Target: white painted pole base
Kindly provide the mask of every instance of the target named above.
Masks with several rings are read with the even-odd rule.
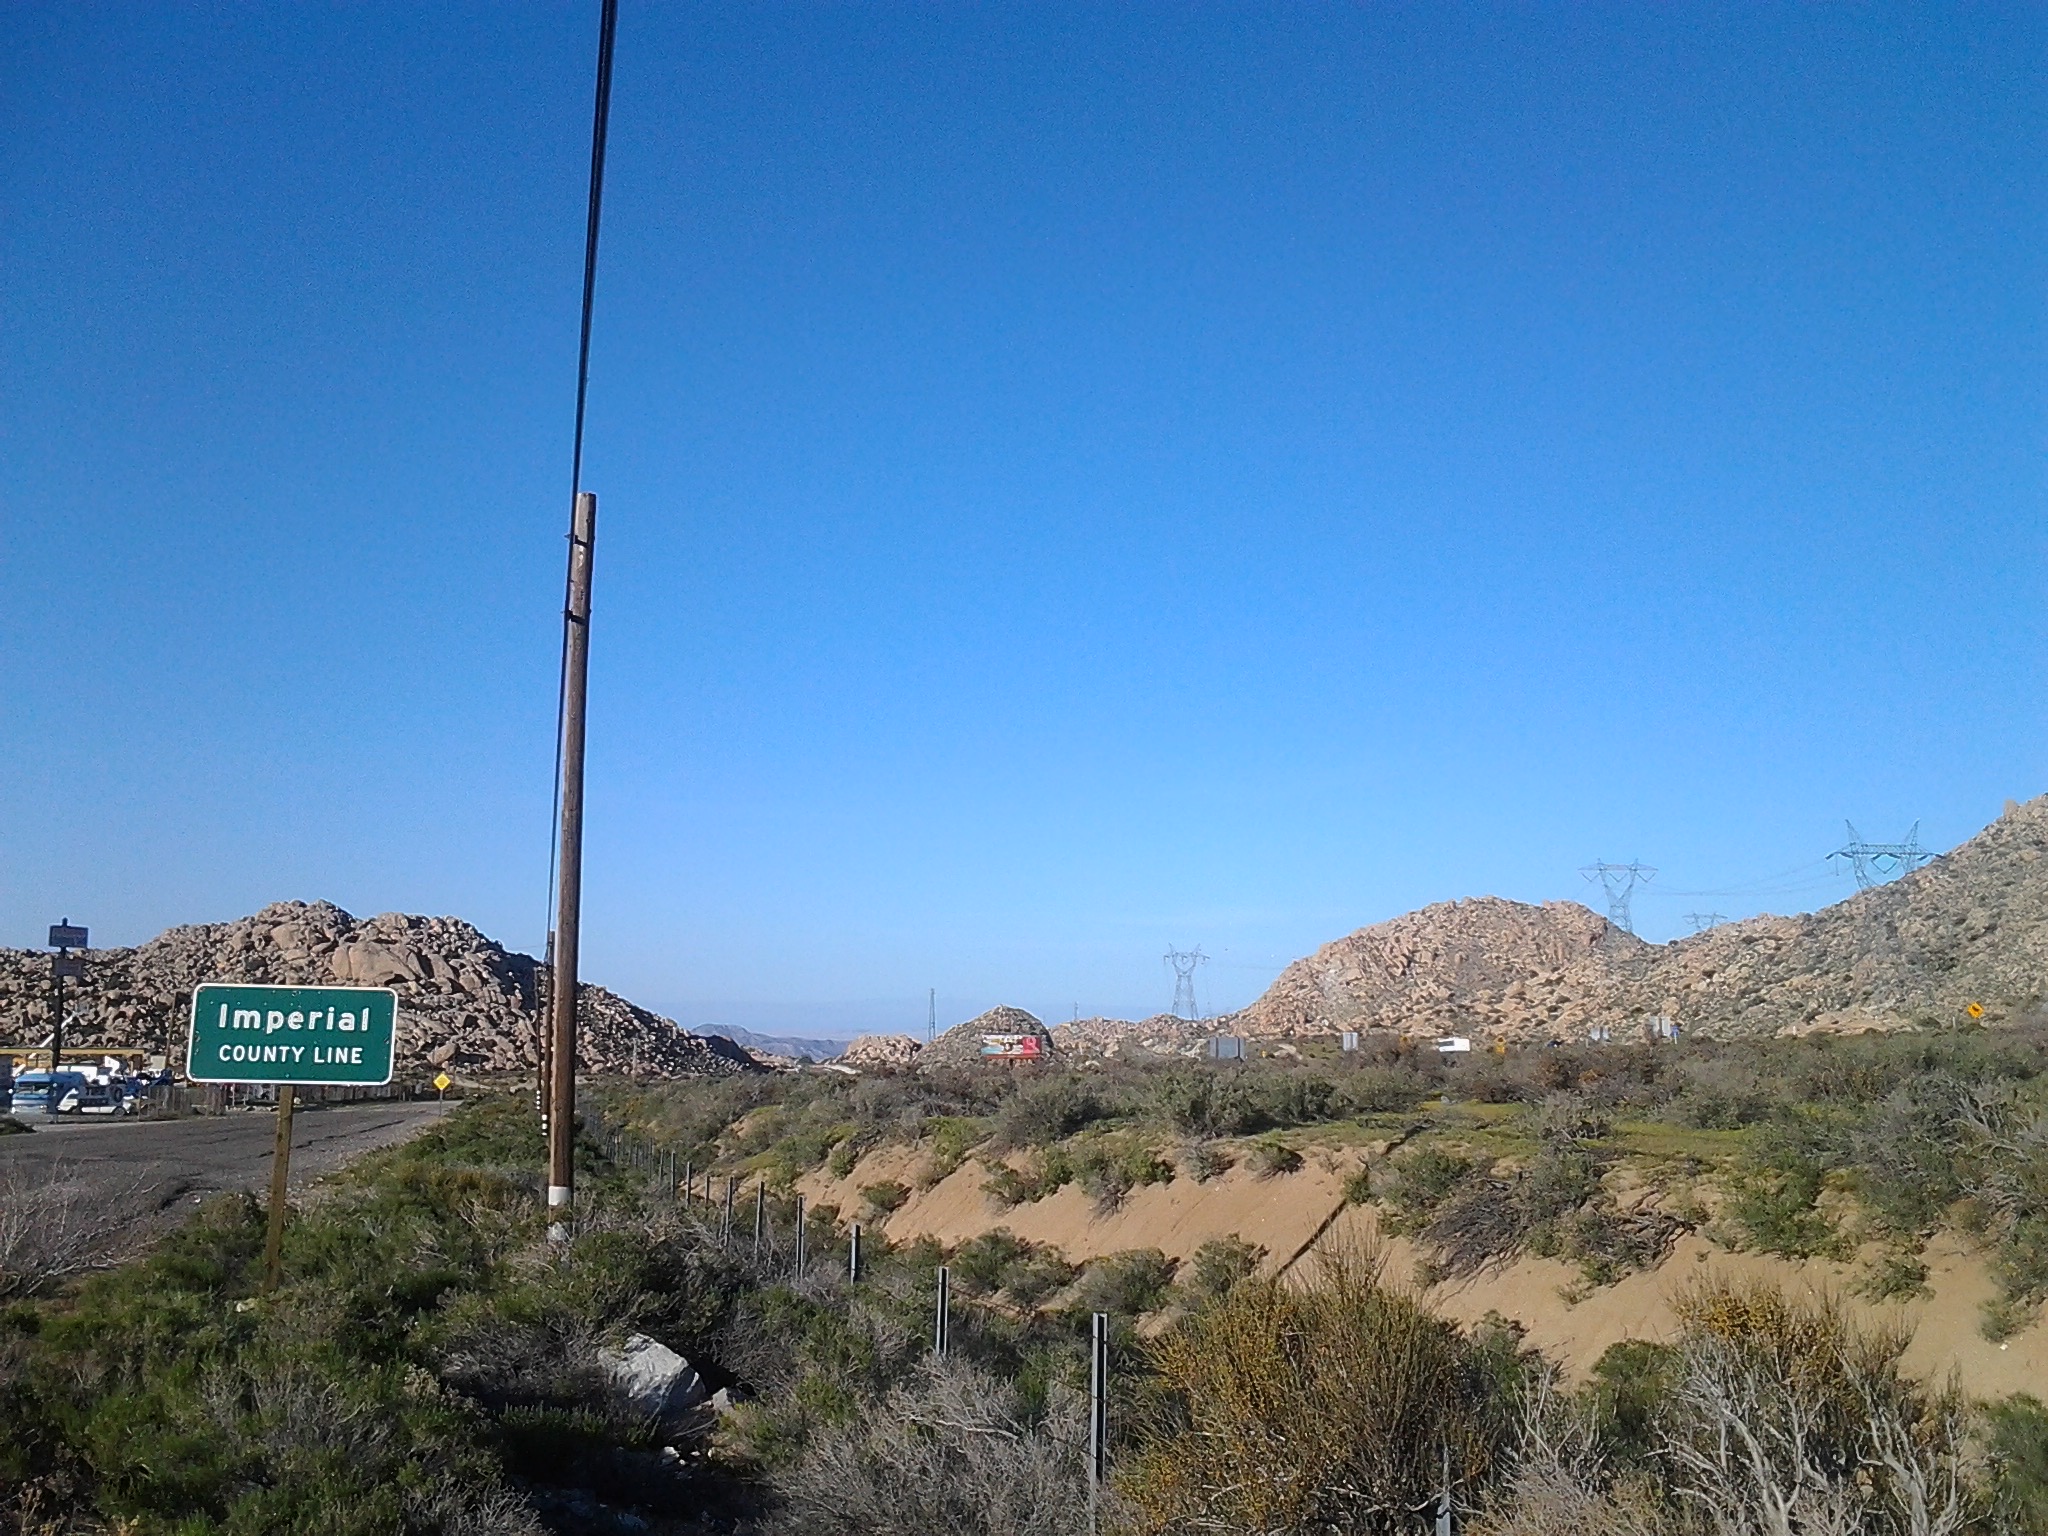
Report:
[[[547,1201],[551,1218],[559,1214],[565,1218],[569,1213],[572,1191],[567,1186],[549,1185],[547,1193]],[[548,1229],[548,1239],[552,1242],[568,1242],[571,1236],[570,1224],[565,1220],[551,1220]]]

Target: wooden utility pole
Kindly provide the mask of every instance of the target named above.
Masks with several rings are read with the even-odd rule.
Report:
[[[566,1242],[572,1232],[578,980],[588,654],[597,498],[593,492],[576,494],[570,540],[564,652],[560,859],[550,996],[553,1014],[549,1053],[551,1073],[547,1127],[549,1154],[549,1239]]]
[[[275,1142],[265,1247],[263,1289],[265,1293],[275,1290],[281,1278],[281,1248],[286,1210],[295,1090],[291,1083],[283,1083],[276,1086]]]

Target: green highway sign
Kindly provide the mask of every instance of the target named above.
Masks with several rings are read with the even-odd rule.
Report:
[[[390,988],[281,987],[210,983],[195,989],[186,1076],[194,1082],[330,1085],[382,1085],[393,1076],[398,1000]]]

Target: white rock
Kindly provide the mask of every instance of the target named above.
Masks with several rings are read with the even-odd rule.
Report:
[[[635,1333],[627,1335],[621,1348],[599,1348],[595,1360],[618,1398],[635,1412],[666,1420],[678,1418],[705,1404],[708,1395],[700,1377],[684,1358],[649,1336]]]

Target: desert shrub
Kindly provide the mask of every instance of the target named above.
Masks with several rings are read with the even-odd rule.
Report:
[[[1103,1211],[1116,1208],[1135,1187],[1170,1181],[1174,1170],[1142,1138],[1128,1134],[1083,1139],[1070,1145],[1066,1161],[1074,1178]]]
[[[1478,1164],[1433,1142],[1426,1142],[1387,1161],[1386,1192],[1394,1231],[1413,1230],[1427,1222],[1439,1206],[1466,1181],[1481,1171]]]
[[[1128,1318],[1138,1317],[1160,1308],[1173,1281],[1177,1263],[1157,1249],[1130,1250],[1098,1259],[1084,1266],[1067,1306],[1072,1312],[1085,1313],[1101,1311]]]
[[[1314,1071],[1249,1066],[1232,1068],[1177,1068],[1161,1074],[1152,1091],[1161,1114],[1178,1132],[1195,1137],[1240,1136],[1278,1128],[1325,1123],[1346,1117],[1356,1111],[1349,1089]]]
[[[1898,1368],[1907,1337],[1884,1329],[1859,1329],[1833,1302],[1799,1303],[1770,1288],[1704,1284],[1677,1298],[1680,1329],[1672,1395],[1659,1427],[1660,1452],[1675,1504],[1704,1517],[1715,1530],[1785,1529],[1785,1515],[1798,1511],[1798,1529],[1853,1530],[1864,1536],[1925,1536],[1962,1531],[1976,1513],[1968,1484],[1961,1404],[1952,1393],[1930,1393]]]
[[[1505,1104],[1521,1102],[1534,1098],[1539,1090],[1508,1062],[1492,1055],[1475,1056],[1469,1061],[1460,1064],[1452,1084],[1457,1097],[1482,1103]]]
[[[1614,1455],[1627,1462],[1649,1465],[1656,1449],[1657,1417],[1669,1400],[1675,1387],[1677,1352],[1671,1346],[1642,1340],[1621,1340],[1604,1351],[1592,1371],[1591,1400],[1603,1445]]]
[[[853,1173],[863,1149],[859,1142],[850,1135],[836,1145],[827,1161],[828,1169],[835,1178],[845,1178]]]
[[[1054,1294],[1071,1284],[1077,1272],[1055,1249],[1039,1246],[1007,1266],[1002,1276],[1002,1294],[1013,1303],[1023,1308],[1036,1308]]]
[[[1036,1411],[1016,1387],[966,1360],[925,1362],[910,1379],[891,1389],[873,1412],[828,1427],[809,1438],[793,1461],[772,1476],[782,1507],[774,1529],[795,1535],[950,1536],[969,1531],[1014,1536],[1077,1536],[1089,1527],[1082,1459],[1086,1436],[1086,1402],[1071,1390],[1056,1394],[1047,1408]]]
[[[1427,1094],[1427,1085],[1414,1075],[1381,1067],[1368,1067],[1357,1070],[1345,1082],[1342,1088],[1356,1113],[1398,1113],[1412,1110]]]
[[[1261,1127],[1242,1071],[1225,1072],[1207,1068],[1182,1068],[1163,1073],[1155,1089],[1156,1100],[1169,1123],[1182,1133],[1202,1137],[1239,1135]]]
[[[1990,1472],[1992,1509],[1998,1530],[2016,1535],[2048,1530],[2048,1410],[2033,1396],[2018,1395],[1992,1405],[1987,1412],[1988,1432],[1985,1449]]]
[[[1366,1163],[1347,1176],[1343,1187],[1346,1204],[1363,1205],[1370,1201],[1374,1193],[1374,1177],[1371,1163]]]
[[[864,1200],[879,1213],[888,1214],[900,1209],[910,1198],[912,1192],[907,1185],[895,1180],[883,1180],[863,1186],[861,1193]]]
[[[991,1293],[1003,1289],[1006,1275],[1013,1266],[1030,1257],[1036,1245],[1018,1237],[1006,1228],[998,1228],[961,1244],[953,1252],[948,1261],[954,1278],[968,1294]]]
[[[1253,1143],[1247,1155],[1248,1165],[1261,1177],[1267,1178],[1292,1174],[1299,1171],[1303,1165],[1302,1156],[1277,1136],[1269,1135],[1260,1138]]]
[[[1181,1150],[1178,1161],[1182,1171],[1195,1182],[1202,1183],[1226,1173],[1233,1164],[1229,1154],[1212,1142],[1199,1141],[1186,1144]]]
[[[1136,1531],[1148,1534],[1202,1530],[1234,1536],[1299,1531],[1350,1533],[1410,1531],[1433,1503],[1448,1446],[1456,1498],[1468,1505],[1501,1476],[1511,1450],[1515,1399],[1525,1368],[1511,1340],[1493,1335],[1481,1343],[1382,1285],[1370,1260],[1341,1255],[1327,1262],[1306,1288],[1250,1279],[1170,1328],[1148,1350],[1158,1387],[1116,1478]]]
[[[1884,1301],[1916,1297],[1927,1293],[1928,1266],[1914,1254],[1893,1251],[1879,1255],[1868,1274],[1864,1276],[1858,1288],[1873,1300]]]
[[[1050,1146],[1115,1112],[1108,1096],[1096,1085],[1071,1073],[1062,1073],[1024,1082],[996,1113],[991,1143],[996,1150]]]
[[[1179,1283],[1196,1306],[1210,1304],[1228,1295],[1237,1285],[1253,1276],[1266,1255],[1266,1249],[1235,1236],[1209,1240],[1200,1246],[1190,1260]]]
[[[987,1124],[977,1118],[958,1116],[936,1116],[926,1123],[925,1132],[930,1142],[930,1156],[920,1178],[926,1186],[935,1184],[956,1170],[971,1150],[988,1136]]]
[[[1530,1228],[1514,1182],[1482,1172],[1462,1181],[1432,1212],[1420,1234],[1430,1253],[1425,1272],[1428,1280],[1468,1277],[1509,1259],[1522,1244]]]
[[[60,1162],[44,1168],[21,1161],[0,1162],[0,1301],[43,1290],[52,1284],[109,1265],[134,1244],[136,1228],[147,1218],[151,1204],[141,1180],[111,1193],[101,1181],[78,1178]]]
[[[1830,1218],[1817,1205],[1826,1180],[1826,1165],[1798,1146],[1781,1142],[1767,1147],[1732,1170],[1725,1180],[1729,1198],[1724,1213],[1753,1247],[1790,1257],[1807,1257],[1839,1249],[1840,1236]]]
[[[1068,1146],[1055,1146],[1039,1151],[1020,1168],[1004,1163],[992,1165],[983,1186],[984,1192],[1004,1207],[1027,1203],[1045,1198],[1077,1178],[1076,1160]]]

